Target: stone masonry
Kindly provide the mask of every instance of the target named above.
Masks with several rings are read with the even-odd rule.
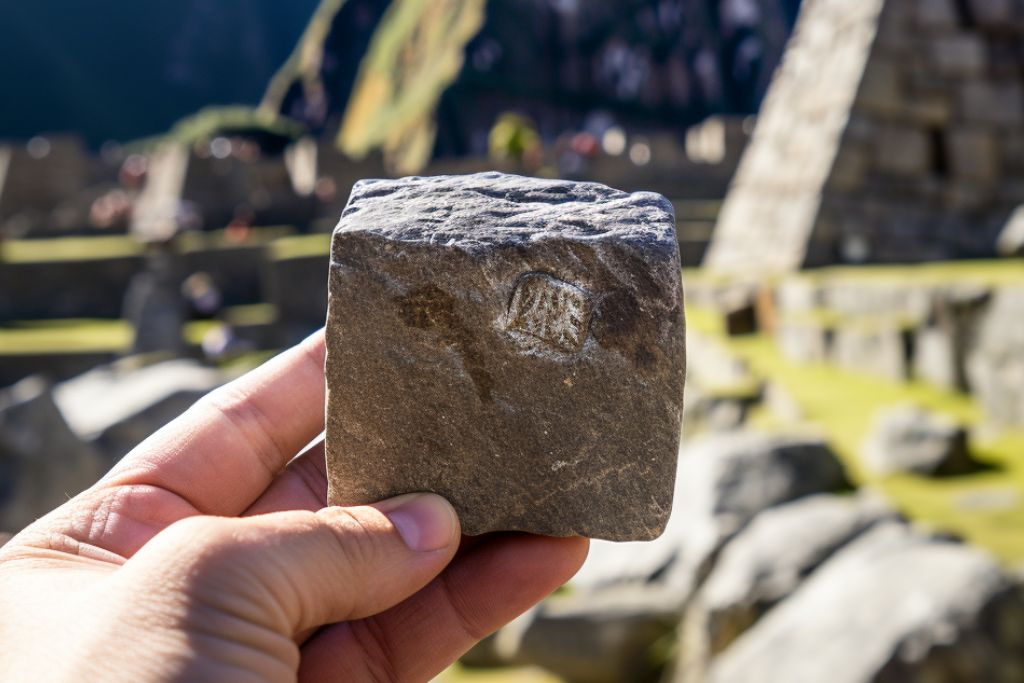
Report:
[[[837,262],[898,262],[995,255],[997,236],[1014,208],[1024,200],[1024,2],[1005,0],[806,0],[788,51],[767,96],[756,129],[726,200],[705,265],[725,271],[778,271]]]

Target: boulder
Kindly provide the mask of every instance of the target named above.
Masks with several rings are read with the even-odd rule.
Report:
[[[486,640],[463,659],[464,664],[494,666],[526,665],[543,667],[569,683],[618,683],[622,681],[653,681],[665,662],[654,650],[659,641],[669,636],[674,628],[677,616],[657,591],[647,590],[639,586],[626,586],[593,595],[556,595],[505,628],[497,636]]]
[[[681,449],[673,512],[664,534],[651,543],[592,541],[590,555],[564,595],[556,595],[530,616],[500,631],[495,638],[473,651],[470,661],[479,664],[540,664],[570,681],[640,681],[665,664],[665,654],[657,655],[681,617],[686,606],[713,565],[719,549],[752,519],[774,506],[808,495],[847,488],[848,484],[839,461],[823,443],[808,437],[787,437],[753,433],[734,433],[702,437]]]
[[[719,654],[775,605],[794,592],[805,579],[839,549],[866,530],[885,520],[897,519],[897,514],[876,495],[843,496],[819,494],[767,509],[728,542],[720,554],[709,577],[686,610],[679,649],[683,658],[677,665],[677,678],[682,681],[702,680],[711,658]]]
[[[967,431],[965,427],[944,416],[934,414],[915,406],[896,406],[880,410],[862,453],[864,460],[868,467],[879,474],[908,473],[929,476],[946,476],[964,474],[977,469],[978,464],[970,455]]]
[[[581,590],[594,590],[621,583],[662,583],[671,586],[672,597],[679,610],[703,579],[722,544],[764,509],[811,494],[844,490],[849,486],[843,467],[827,445],[814,437],[773,435],[755,432],[735,432],[702,437],[686,444],[680,453],[674,508],[665,533],[654,542],[616,544],[599,541],[592,542],[590,556],[571,584]]]
[[[579,535],[622,541],[653,539],[662,533],[670,512],[679,440],[685,369],[685,337],[679,255],[671,203],[654,193],[629,194],[596,184],[487,173],[358,183],[332,239],[327,337],[327,453],[330,502],[357,505],[412,491],[437,491],[453,502],[467,535],[510,529],[558,536]]]
[[[101,476],[105,468],[102,460],[91,446],[80,439],[68,426],[54,402],[50,384],[38,377],[29,377],[0,393],[0,530],[16,532],[91,485]]]
[[[100,367],[56,386],[53,397],[71,428],[78,437],[95,445],[109,462],[116,461],[154,432],[175,418],[202,396],[227,381],[221,372],[191,360],[179,359],[138,367],[127,361]]]
[[[993,559],[982,552],[951,541],[925,536],[900,523],[885,523],[874,528],[836,554],[787,599],[770,611],[713,662],[708,679],[712,683],[820,683],[962,683],[977,681],[1018,682],[1024,674],[1024,651],[1020,646],[1024,622],[1024,597],[1019,582],[1004,573]]]

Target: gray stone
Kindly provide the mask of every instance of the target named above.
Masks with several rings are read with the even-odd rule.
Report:
[[[649,540],[661,534],[670,513],[682,407],[685,344],[679,257],[670,202],[652,193],[627,194],[600,185],[489,174],[359,182],[333,237],[327,338],[327,446],[331,503],[367,503],[409,491],[432,490],[452,500],[469,535],[506,528],[561,536],[577,534],[616,540]]]
[[[104,463],[91,446],[80,439],[68,426],[54,402],[49,384],[38,377],[30,377],[0,393],[0,530],[16,532],[94,483],[103,473]]]
[[[968,354],[967,363],[967,373],[972,390],[981,404],[987,418],[998,425],[1024,425],[1024,356],[1020,353],[1024,345],[1024,287],[1005,287],[996,291],[991,304],[982,317],[975,340]]]
[[[226,381],[226,377],[218,370],[207,368],[192,360],[172,360],[137,368],[128,360],[101,367],[55,386],[54,399],[71,428],[78,437],[93,444],[110,460],[117,460],[158,429],[174,419],[202,396]]]
[[[1024,10],[1016,0],[967,0],[973,20],[979,25],[992,30],[1003,31],[1010,29],[1019,29]]]
[[[902,329],[897,321],[888,321],[881,319],[845,321],[836,327],[831,349],[833,361],[842,368],[899,382],[907,380],[910,374],[912,330]]]
[[[950,390],[969,391],[970,387],[966,367],[967,354],[973,345],[981,318],[990,300],[991,292],[988,287],[967,285],[945,287],[933,294],[931,310],[924,325],[915,331],[913,362],[915,377]]]
[[[0,193],[0,224],[13,215],[37,212],[48,217],[53,208],[84,190],[89,181],[89,160],[82,141],[74,135],[53,135],[39,138],[35,142],[41,142],[37,149],[30,150],[28,145],[0,149],[0,157],[6,157],[6,163],[0,158]]]
[[[924,536],[899,523],[880,524],[837,553],[792,595],[770,611],[713,662],[708,680],[712,683],[820,683],[960,683],[970,681],[1019,682],[1024,663],[1020,640],[1024,618],[1024,596],[1018,583],[1002,572],[997,563],[984,553],[952,542]]]
[[[937,415],[915,406],[897,406],[880,410],[863,450],[864,461],[874,471],[881,474],[898,473],[910,473],[928,476],[942,476],[964,474],[977,469],[978,465],[970,455],[966,428],[943,416]]]
[[[686,399],[683,415],[683,432],[688,438],[705,431],[718,432],[735,430],[744,424],[748,416],[750,408],[758,401],[759,396],[755,395],[751,396],[726,392],[718,393],[697,383],[688,383],[686,391]]]
[[[1005,256],[1024,256],[1024,206],[1018,206],[1013,212],[1000,233],[997,242],[997,249],[1000,255]]]
[[[599,541],[592,542],[590,555],[571,585],[585,592],[620,583],[660,583],[672,588],[669,592],[679,610],[703,579],[721,545],[758,514],[767,508],[811,494],[841,490],[849,486],[844,470],[836,457],[824,443],[812,437],[772,435],[755,432],[738,432],[702,437],[686,444],[680,453],[675,506],[664,535],[652,543],[615,544]]]
[[[146,270],[134,276],[125,294],[124,305],[124,317],[131,322],[134,332],[131,353],[167,352],[176,355],[182,355],[186,349],[182,333],[187,311],[187,305],[182,293],[182,283],[184,276],[178,256],[165,246],[148,255]]]
[[[963,33],[938,36],[932,40],[931,53],[934,64],[941,72],[953,76],[964,76],[971,77],[980,76],[985,70],[987,63],[987,48],[983,39],[978,35]]]
[[[265,264],[264,286],[268,303],[273,304],[276,312],[276,322],[281,346],[288,346],[296,343],[324,325],[327,313],[328,289],[328,278],[323,276],[329,267],[329,256],[325,253],[303,254],[278,254],[272,251]]]
[[[953,390],[958,387],[958,365],[953,340],[945,331],[934,327],[923,327],[915,332],[913,368],[914,377],[944,389]]]
[[[905,176],[917,176],[926,173],[931,163],[931,148],[926,133],[917,127],[892,124],[879,126],[875,139],[874,160],[879,171],[885,174]]]
[[[805,495],[847,487],[846,479],[836,458],[820,441],[743,432],[698,439],[681,450],[675,496],[676,504],[664,535],[651,542],[617,543],[593,540],[588,559],[565,593],[554,597],[473,652],[470,661],[477,664],[540,664],[570,681],[608,681],[643,680],[665,661],[656,654],[682,616],[683,610],[714,563],[717,552],[749,521],[772,507]]]
[[[784,356],[791,361],[799,363],[821,363],[831,358],[834,333],[832,326],[821,319],[812,316],[788,316],[780,318],[775,327],[775,340]]]
[[[745,387],[757,382],[747,363],[714,337],[691,330],[687,334],[687,352],[690,363],[686,382],[698,384],[707,391],[735,391],[739,388]]]
[[[1024,84],[1013,82],[969,81],[962,86],[960,92],[960,106],[967,121],[991,125],[1021,126],[1024,122]]]
[[[500,631],[468,654],[468,664],[540,666],[554,673],[562,680],[583,683],[613,683],[654,680],[663,663],[651,647],[673,631],[677,617],[659,591],[636,586],[616,588],[596,595],[556,595]]]
[[[947,138],[946,152],[949,166],[955,176],[969,181],[981,183],[993,183],[998,177],[1000,172],[999,163],[999,153],[995,136],[990,131],[974,128],[965,128],[951,131]]]
[[[916,21],[920,27],[930,29],[947,29],[956,28],[958,21],[957,13],[953,0],[913,0]]]
[[[184,215],[182,210],[184,185],[189,163],[189,150],[182,144],[166,143],[155,150],[148,159],[146,183],[133,208],[131,232],[138,239],[145,242],[155,242],[166,241],[178,233]]]
[[[796,590],[802,581],[826,561],[837,550],[868,529],[885,520],[895,520],[899,516],[881,498],[869,493],[854,497],[844,497],[828,494],[811,496],[764,511],[730,541],[721,552],[707,581],[687,608],[682,630],[680,680],[701,680],[712,657],[718,655],[771,608]]]

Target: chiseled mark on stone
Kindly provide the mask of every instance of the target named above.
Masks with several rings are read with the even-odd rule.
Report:
[[[521,275],[517,282],[508,308],[506,325],[508,330],[534,337],[564,352],[575,353],[581,349],[587,336],[592,309],[587,290],[544,273],[532,272]]]

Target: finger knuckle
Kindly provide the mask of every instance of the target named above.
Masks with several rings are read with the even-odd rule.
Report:
[[[341,570],[350,576],[355,576],[374,566],[379,558],[384,555],[385,532],[378,513],[374,514],[368,508],[327,508],[317,513],[331,542],[336,544],[336,555]]]

